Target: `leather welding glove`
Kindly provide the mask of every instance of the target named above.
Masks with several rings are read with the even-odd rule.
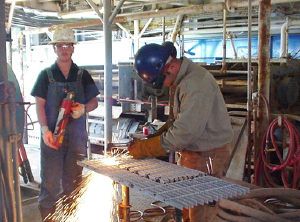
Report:
[[[83,114],[84,116],[85,111],[85,107],[84,104],[83,104],[76,102],[77,103],[73,103],[71,109],[71,115],[73,119],[77,119],[80,118]]]
[[[52,148],[55,148],[54,144],[53,146],[54,140],[53,133],[49,130],[48,126],[42,126],[41,129],[43,140],[46,145]]]
[[[136,140],[131,143],[128,148],[129,154],[134,157],[132,158],[139,159],[140,159],[148,157],[156,157],[168,155],[167,154],[165,150],[161,145],[160,140],[160,136],[150,138],[141,140]]]

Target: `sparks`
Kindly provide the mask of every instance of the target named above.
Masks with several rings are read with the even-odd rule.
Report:
[[[117,200],[116,202],[117,197],[116,192],[113,181],[109,178],[105,176],[97,174],[92,172],[84,176],[82,181],[80,185],[72,192],[70,196],[65,196],[60,199],[57,203],[56,212],[52,215],[48,217],[61,222],[87,222],[85,221],[94,222],[103,222],[116,221],[115,219],[117,214],[116,210]]]

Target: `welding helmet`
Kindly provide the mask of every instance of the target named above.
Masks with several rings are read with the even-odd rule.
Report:
[[[71,43],[75,44],[76,42],[74,32],[72,29],[66,28],[58,28],[54,30],[52,40],[49,44],[64,43]]]
[[[135,59],[135,68],[139,76],[146,82],[152,85],[153,88],[157,88],[158,89],[162,88],[165,77],[163,74],[163,70],[166,63],[170,55],[169,49],[168,51],[166,47],[165,47],[161,45],[153,43],[144,46],[140,48],[136,54]]]
[[[177,56],[177,50],[174,45],[174,43],[170,41],[167,41],[163,43],[162,46],[164,46],[169,52],[171,57],[176,58]]]

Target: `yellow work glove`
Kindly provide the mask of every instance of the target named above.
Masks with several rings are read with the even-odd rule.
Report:
[[[155,136],[157,137],[147,138],[149,139],[137,140],[133,141],[128,148],[129,154],[134,157],[132,158],[139,159],[140,159],[148,157],[155,157],[164,156],[167,154],[165,150],[161,145],[160,140],[160,136]]]
[[[77,119],[81,117],[85,112],[85,108],[84,104],[78,103],[77,102],[73,104],[71,108],[71,115],[73,119]]]

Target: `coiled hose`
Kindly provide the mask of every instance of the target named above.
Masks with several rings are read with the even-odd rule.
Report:
[[[272,121],[269,126],[263,138],[258,158],[258,161],[256,161],[255,170],[255,176],[254,180],[255,184],[260,185],[264,184],[270,187],[275,187],[282,186],[289,188],[299,189],[300,173],[300,134],[296,127],[289,121],[284,117],[280,116]],[[275,133],[276,129],[280,129],[284,132],[288,133],[282,137],[282,141],[280,141],[276,138]],[[286,145],[285,143],[285,139],[286,137]]]

